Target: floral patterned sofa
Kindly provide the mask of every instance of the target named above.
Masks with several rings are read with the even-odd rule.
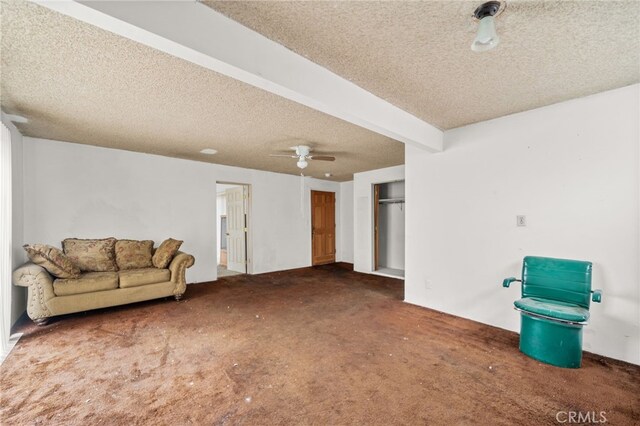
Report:
[[[177,300],[181,299],[186,290],[186,269],[194,265],[194,256],[178,251],[183,241],[166,239],[156,250],[153,241],[118,240],[114,238],[100,239],[65,239],[62,243],[63,251],[49,245],[36,244],[24,246],[31,261],[16,269],[13,274],[14,285],[28,287],[27,315],[40,326],[46,324],[49,318],[54,316],[172,296]]]

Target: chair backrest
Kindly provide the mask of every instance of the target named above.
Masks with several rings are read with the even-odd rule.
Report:
[[[592,273],[592,262],[583,261],[527,256],[523,260],[522,283],[522,297],[536,297],[569,303],[576,304],[588,309],[590,305]]]

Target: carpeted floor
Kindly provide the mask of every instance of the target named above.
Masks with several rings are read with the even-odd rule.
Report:
[[[517,334],[403,303],[401,280],[350,272],[343,264],[252,276],[246,275],[225,278],[216,282],[189,286],[184,301],[162,300],[62,317],[42,329],[25,322],[23,337],[2,366],[0,419],[2,424],[90,425],[283,424],[417,424],[470,425],[557,424],[556,415],[559,411],[604,412],[609,425],[640,424],[640,367],[587,354],[581,370],[566,370],[542,364],[519,354]]]

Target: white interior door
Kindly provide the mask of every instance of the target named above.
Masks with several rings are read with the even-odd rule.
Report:
[[[227,224],[227,269],[229,270],[246,273],[246,252],[245,197],[245,187],[230,188],[225,191],[226,200]]]

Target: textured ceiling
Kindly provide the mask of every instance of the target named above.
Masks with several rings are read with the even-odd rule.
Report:
[[[505,12],[496,19],[501,43],[495,50],[480,54],[469,50],[478,24],[470,17],[482,0],[474,1],[315,1],[260,1],[256,2],[208,1],[203,2],[233,19],[321,65],[395,105],[442,129],[449,129],[635,83],[640,80],[640,1],[528,1],[508,0]]]
[[[352,173],[404,163],[404,145],[398,142],[240,82],[31,3],[12,1],[1,1],[1,105],[3,111],[27,116],[30,123],[17,125],[24,135],[101,146],[299,175],[294,159],[270,158],[267,154],[286,150],[290,146],[304,143],[315,147],[315,152],[336,155],[336,162],[310,162],[305,175],[323,178],[326,171],[333,174],[332,180],[351,180]],[[209,157],[198,152],[204,148],[215,148],[219,154]]]
[[[316,147],[316,152],[336,154],[336,163],[311,162],[306,174],[321,178],[325,172],[332,172],[335,180],[349,180],[352,173],[403,163],[403,144],[76,20],[24,1],[3,0],[1,4],[1,109],[28,117],[30,123],[17,125],[27,135],[273,171],[298,174],[293,159],[269,158],[268,153],[286,150],[291,145],[306,143]],[[469,16],[480,1],[383,2],[206,2],[210,6],[432,124],[447,129],[635,83],[640,80],[640,1],[522,1],[512,0],[497,21],[502,43],[494,50],[479,55],[468,49],[478,25]],[[219,152],[215,157],[198,154],[202,148],[216,148]]]

